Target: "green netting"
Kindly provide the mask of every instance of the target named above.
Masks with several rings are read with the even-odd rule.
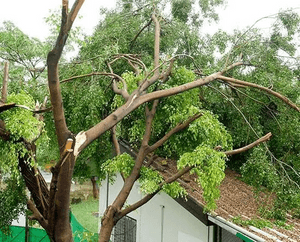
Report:
[[[77,242],[96,242],[98,238],[98,234],[94,233],[91,232],[84,228],[77,220],[71,212],[70,217],[72,230],[74,237],[74,241]],[[14,226],[10,226],[10,231],[9,235],[6,235],[0,231],[0,242],[24,242],[25,240],[26,231],[25,227]],[[28,242],[50,242],[50,240],[45,230],[36,228],[29,227],[28,230]]]
[[[86,229],[80,224],[72,213],[70,214],[71,220],[72,231],[73,233],[75,242],[94,242],[98,241],[98,234],[96,233],[91,232]]]
[[[1,242],[8,241],[14,241],[18,242],[20,241],[24,241],[25,237],[25,228],[23,227],[11,226],[9,235],[7,235],[3,234],[0,230],[0,236],[1,234],[0,240]]]

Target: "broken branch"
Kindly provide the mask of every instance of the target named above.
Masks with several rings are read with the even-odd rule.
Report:
[[[257,84],[244,81],[220,75],[220,76],[217,78],[226,82],[238,84],[245,86],[253,87],[264,91],[278,98],[297,111],[300,112],[300,108],[286,97],[277,92],[274,91],[268,88],[261,86]]]
[[[63,80],[59,82],[62,83],[63,83],[71,81],[75,79],[76,79],[92,76],[96,75],[109,76],[117,79],[122,80],[122,77],[118,76],[118,75],[113,73],[99,72],[92,72],[92,73],[76,76],[71,77]]]
[[[234,150],[223,152],[228,156],[229,156],[244,152],[260,144],[260,143],[268,141],[271,137],[272,135],[273,134],[269,133],[264,136],[260,138],[254,142],[250,144],[240,148]]]

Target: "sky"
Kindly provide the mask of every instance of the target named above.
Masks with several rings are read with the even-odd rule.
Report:
[[[240,29],[244,29],[248,26],[250,26],[257,20],[265,16],[277,13],[281,9],[294,8],[298,8],[297,10],[300,14],[300,0],[295,0],[227,0],[227,7],[218,9],[220,20],[218,24],[215,24],[206,26],[205,31],[212,33],[218,29],[222,29],[229,32],[236,28]],[[62,0],[12,0],[3,2],[0,9],[0,27],[3,21],[10,20],[25,33],[32,37],[36,37],[42,40],[49,34],[48,27],[44,22],[44,18],[49,15],[49,9],[58,9],[61,5]],[[116,3],[116,0],[85,0],[85,1],[80,12],[82,19],[76,19],[74,26],[75,25],[79,25],[82,27],[85,34],[91,35],[100,18],[99,11],[100,7],[103,6],[110,8],[114,7]],[[262,28],[266,28],[271,24],[267,20],[263,20],[257,26]],[[70,7],[74,1],[75,0],[70,0]]]

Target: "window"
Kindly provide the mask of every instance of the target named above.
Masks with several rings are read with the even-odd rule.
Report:
[[[114,228],[113,238],[113,242],[136,242],[136,229],[137,221],[134,219],[127,216],[124,217],[118,221]]]

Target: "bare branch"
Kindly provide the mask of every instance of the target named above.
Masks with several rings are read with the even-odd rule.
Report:
[[[135,42],[138,37],[144,30],[145,29],[149,26],[150,26],[150,25],[152,21],[152,19],[150,19],[148,23],[138,32],[131,42],[129,50],[131,50],[132,49]]]
[[[126,101],[128,100],[129,96],[129,95],[127,91],[127,87],[126,83],[122,78],[123,82],[123,87],[122,89],[118,88],[117,84],[115,79],[114,79],[112,84],[112,88],[115,93],[121,95],[125,100]]]
[[[36,114],[38,114],[48,112],[52,110],[52,107],[47,107],[49,108],[45,108],[37,110],[29,110],[32,112]],[[17,106],[19,106],[18,104]]]
[[[179,57],[183,56],[191,58],[194,61],[193,57],[183,54],[178,54],[167,60],[166,60],[162,63],[156,67],[149,73],[146,76],[144,80],[140,83],[139,84],[139,91],[142,92],[145,90],[159,79],[163,80],[162,81],[162,82],[166,82],[171,74],[171,73],[175,60]],[[170,64],[166,72],[158,76],[154,74],[150,79],[148,79],[151,74],[156,72],[160,68],[168,62],[170,62]],[[195,66],[197,65],[194,62]]]
[[[79,11],[85,0],[76,0],[74,3],[72,8],[68,16],[67,25],[68,31],[70,30],[74,21],[77,16]]]
[[[157,99],[153,101],[152,109],[150,111],[148,106],[146,106],[146,111],[145,109],[146,115],[146,124],[145,133],[142,141],[142,145],[147,146],[148,148],[148,144],[151,136],[152,123],[155,116],[156,110],[159,103],[159,99]],[[147,153],[148,152],[145,152],[145,156]]]
[[[300,112],[300,108],[286,97],[277,92],[274,91],[268,88],[261,86],[257,84],[244,81],[228,77],[222,76],[222,75],[217,78],[220,79],[226,82],[238,84],[242,85],[256,88],[264,91],[278,98],[297,111]]]
[[[99,75],[112,77],[117,79],[122,80],[122,77],[118,76],[118,75],[113,73],[99,72],[92,72],[92,73],[80,75],[79,76],[75,76],[65,79],[59,82],[62,83],[68,82],[70,81],[81,78],[92,76]]]
[[[15,107],[17,107],[28,110],[29,111],[36,114],[47,112],[52,110],[52,107],[47,108],[38,110],[33,110],[28,107],[24,105],[18,105],[14,103],[10,103],[12,104],[7,104],[1,105],[0,103],[0,113]]]
[[[260,144],[260,143],[268,141],[271,137],[272,135],[273,134],[269,133],[264,136],[260,138],[252,143],[240,148],[234,150],[223,152],[228,156],[229,156],[244,152]]]

